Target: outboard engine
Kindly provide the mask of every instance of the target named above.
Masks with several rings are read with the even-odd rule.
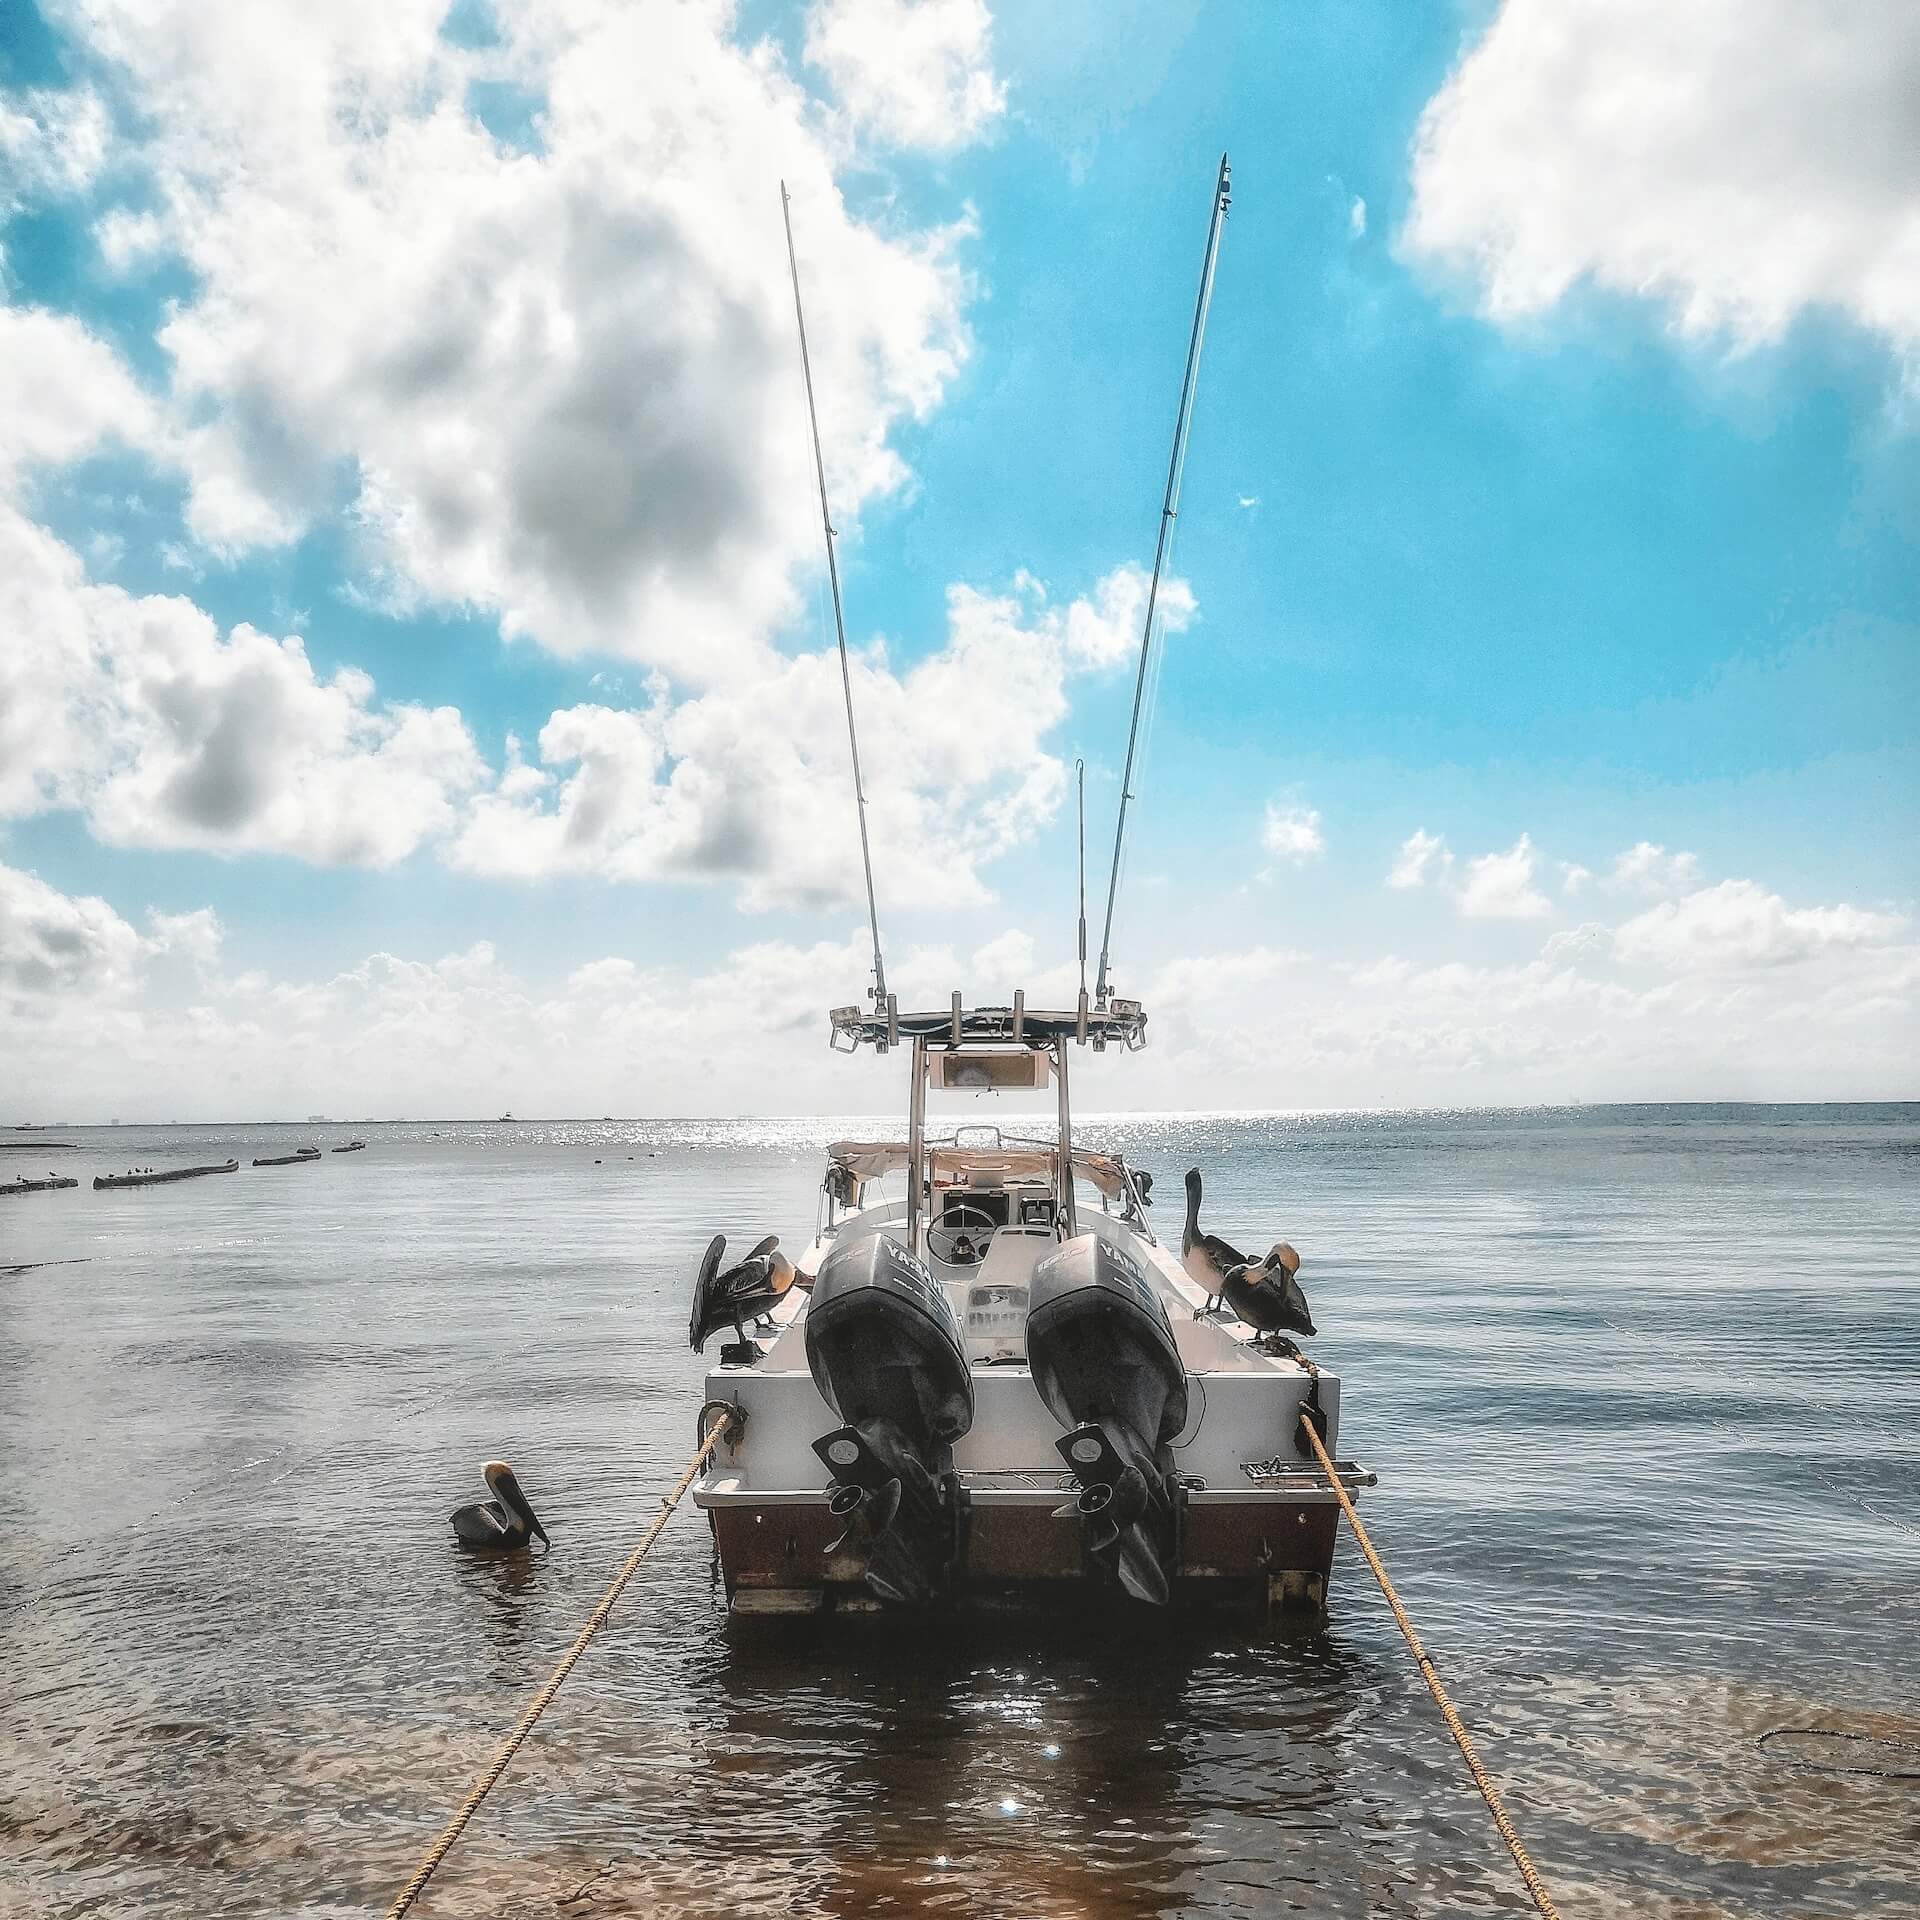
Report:
[[[1079,1488],[1078,1499],[1059,1509],[1056,1517],[1079,1517],[1090,1559],[1131,1596],[1153,1604],[1166,1604],[1179,1559],[1183,1490],[1169,1444],[1187,1423],[1188,1381],[1162,1299],[1134,1258],[1093,1234],[1071,1239],[1035,1268],[1031,1281],[1026,1348],[1035,1386],[1054,1418],[1070,1431],[1056,1444]]]
[[[900,1604],[926,1604],[947,1586],[958,1558],[964,1502],[952,1464],[952,1443],[970,1429],[974,1408],[973,1385],[959,1322],[943,1287],[898,1241],[871,1234],[835,1248],[820,1265],[803,1325],[809,1366],[819,1391],[846,1424],[813,1443],[832,1477],[831,1511],[850,1524],[827,1551],[865,1547],[867,1586],[881,1599]]]

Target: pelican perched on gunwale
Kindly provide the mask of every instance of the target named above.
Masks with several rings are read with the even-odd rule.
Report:
[[[717,1234],[706,1249],[696,1281],[689,1320],[690,1347],[699,1352],[711,1335],[731,1323],[740,1342],[746,1343],[745,1324],[767,1316],[799,1278],[789,1258],[779,1251],[777,1234],[760,1241],[742,1262],[722,1273],[719,1269],[726,1247],[725,1237]]]
[[[1191,1279],[1207,1290],[1208,1298],[1200,1313],[1211,1311],[1223,1299],[1237,1317],[1272,1342],[1290,1331],[1311,1335],[1316,1332],[1303,1291],[1295,1280],[1301,1258],[1288,1242],[1277,1242],[1263,1259],[1250,1259],[1217,1235],[1202,1233],[1198,1222],[1203,1178],[1196,1167],[1186,1174],[1187,1212],[1182,1238],[1182,1264]]]
[[[465,1505],[449,1516],[460,1545],[478,1551],[507,1552],[525,1548],[534,1535],[546,1546],[550,1546],[548,1535],[520,1487],[512,1468],[505,1462],[489,1461],[482,1466],[483,1477],[494,1499]]]

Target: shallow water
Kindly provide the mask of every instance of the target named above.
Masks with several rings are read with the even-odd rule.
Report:
[[[865,1122],[65,1130],[0,1156],[0,1178],[48,1163],[83,1176],[80,1191],[0,1198],[0,1452],[11,1515],[0,1557],[0,1914],[269,1915],[380,1912],[590,1607],[691,1449],[701,1370],[683,1346],[687,1284],[707,1235],[809,1237],[821,1142]],[[1920,1105],[1138,1120],[1082,1129],[1160,1174],[1166,1216],[1187,1164],[1209,1168],[1208,1224],[1299,1246],[1322,1360],[1344,1376],[1342,1447],[1382,1474],[1362,1511],[1562,1910],[1696,1920],[1919,1913],[1920,1781],[1829,1770],[1834,1762],[1920,1770],[1920,1401]],[[434,1884],[423,1914],[1445,1915],[1523,1911],[1526,1900],[1362,1563],[1343,1540],[1324,1634],[995,1622],[928,1633],[729,1629],[697,1515],[681,1514]],[[492,1454],[512,1459],[557,1543],[549,1558],[495,1563],[458,1556],[444,1521]],[[91,1192],[92,1173],[332,1145],[353,1130],[369,1151],[135,1192]],[[1872,1735],[1851,1744],[1761,1737],[1781,1725]]]

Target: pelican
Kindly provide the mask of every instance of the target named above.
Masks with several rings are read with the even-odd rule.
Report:
[[[482,1466],[483,1477],[494,1498],[458,1508],[450,1518],[460,1545],[479,1551],[508,1552],[526,1547],[531,1536],[537,1536],[545,1547],[550,1545],[549,1537],[520,1487],[512,1468],[502,1461],[489,1461]]]
[[[1182,1238],[1182,1263],[1189,1277],[1208,1291],[1204,1314],[1223,1299],[1239,1319],[1256,1329],[1268,1343],[1277,1343],[1286,1332],[1316,1333],[1305,1297],[1295,1278],[1301,1258],[1288,1242],[1277,1242],[1263,1259],[1251,1259],[1216,1235],[1201,1233],[1198,1220],[1203,1179],[1197,1167],[1186,1174],[1187,1212]]]
[[[726,1247],[725,1237],[717,1234],[707,1248],[696,1279],[689,1325],[690,1347],[699,1352],[712,1334],[731,1323],[741,1344],[746,1344],[745,1322],[765,1318],[794,1284],[797,1275],[791,1262],[778,1249],[778,1236],[769,1236],[758,1243],[741,1263],[723,1273],[718,1270]]]

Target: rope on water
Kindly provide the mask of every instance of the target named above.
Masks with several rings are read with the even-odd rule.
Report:
[[[708,1403],[717,1416],[650,1526],[591,1612],[576,1639],[548,1677],[388,1910],[387,1920],[403,1920],[472,1817],[504,1772],[600,1627],[604,1625],[616,1601],[716,1446],[741,1423],[742,1415],[721,1403]]]
[[[1299,1421],[1353,1531],[1354,1538],[1375,1577],[1425,1681],[1515,1863],[1538,1912],[1548,1920],[1560,1920],[1557,1909],[1508,1816],[1498,1790],[1487,1773],[1374,1548],[1311,1418],[1303,1409]]]

